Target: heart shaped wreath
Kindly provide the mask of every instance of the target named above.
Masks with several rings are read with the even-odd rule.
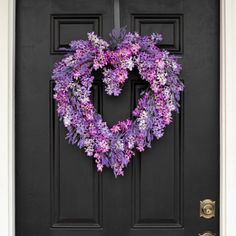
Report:
[[[88,156],[93,156],[96,162],[98,171],[102,171],[104,166],[112,168],[115,176],[124,174],[124,166],[125,168],[134,154],[135,149],[141,152],[147,147],[151,147],[151,142],[154,138],[158,139],[162,137],[164,132],[164,128],[172,122],[172,111],[178,111],[180,96],[180,92],[183,91],[183,85],[179,77],[181,65],[177,63],[177,58],[165,50],[161,50],[157,45],[162,39],[161,35],[157,33],[147,36],[141,36],[137,33],[127,33],[124,28],[118,31],[113,30],[111,34],[109,43],[95,35],[94,32],[88,34],[88,40],[71,41],[68,54],[59,62],[55,64],[52,77],[55,82],[54,97],[57,102],[57,112],[68,131],[66,137],[72,144],[76,144],[79,148],[83,148]],[[105,90],[108,95],[119,96],[123,85],[128,78],[128,72],[133,70],[134,66],[137,68],[142,79],[148,82],[150,86],[142,95],[135,110],[132,112],[133,118],[121,121],[109,128],[107,124],[97,112],[93,104],[90,99],[91,89],[94,78],[91,71],[101,69],[103,76],[102,80],[105,85]]]

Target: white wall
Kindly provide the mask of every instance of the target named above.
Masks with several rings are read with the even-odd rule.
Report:
[[[236,223],[235,219],[236,207],[236,74],[235,76],[236,68],[236,0],[222,0],[221,17],[222,34],[221,35],[221,101],[221,224],[221,236],[232,236],[236,235]]]
[[[14,68],[13,70],[14,48],[14,26],[13,22],[14,18],[14,0],[0,0],[0,235],[5,236],[14,236],[14,166],[13,157],[14,153],[13,142],[13,126],[14,128],[13,119],[13,91],[14,87],[13,82]]]

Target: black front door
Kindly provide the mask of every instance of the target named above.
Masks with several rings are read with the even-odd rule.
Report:
[[[115,3],[111,0],[17,0],[16,33],[16,236],[23,236],[142,236],[196,236],[206,231],[210,231],[219,235],[219,83],[219,0],[121,0]],[[59,48],[68,46],[68,42],[75,39],[84,39],[87,32],[93,31],[106,39],[109,32],[114,28],[114,5],[120,5],[120,21],[122,26],[127,25],[129,31],[136,31],[143,35],[155,32],[163,34],[162,47],[182,57],[183,70],[181,76],[185,85],[185,90],[181,100],[181,111],[175,118],[173,124],[168,127],[163,138],[153,142],[152,147],[141,154],[137,153],[125,172],[125,176],[115,179],[111,170],[106,170],[101,174],[97,173],[92,158],[88,158],[83,152],[65,140],[65,128],[58,120],[52,95],[51,71],[54,63],[60,59],[63,53]],[[136,73],[130,73],[130,78],[119,97],[107,96],[101,83],[97,82],[93,87],[93,101],[105,120],[111,125],[130,116],[130,112],[137,102],[140,92],[145,86]],[[217,202],[215,217],[211,219],[200,217],[200,200],[211,199]]]

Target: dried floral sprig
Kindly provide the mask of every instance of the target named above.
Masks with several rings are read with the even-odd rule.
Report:
[[[52,77],[55,82],[54,89],[55,93],[54,97],[57,102],[57,111],[60,118],[63,122],[68,131],[66,138],[72,143],[85,150],[86,154],[95,158],[98,171],[102,171],[104,166],[112,168],[115,176],[124,175],[124,170],[136,150],[142,152],[147,147],[151,147],[151,143],[154,138],[158,139],[162,137],[164,133],[164,128],[172,122],[172,111],[178,111],[179,106],[180,92],[183,91],[183,84],[180,80],[179,76],[181,69],[181,65],[177,62],[177,58],[165,50],[158,49],[158,43],[163,39],[160,34],[154,33],[149,36],[141,36],[137,33],[126,32],[125,28],[118,32],[113,30],[110,35],[111,39],[108,43],[93,33],[95,32],[88,33],[88,40],[71,41],[70,46],[70,52],[59,62],[55,64]],[[102,80],[105,85],[105,90],[108,95],[119,96],[123,86],[128,77],[128,72],[133,70],[135,66],[137,68],[142,79],[148,82],[150,86],[143,94],[139,100],[137,106],[133,112],[134,119],[121,121],[109,128],[107,124],[97,112],[93,104],[90,99],[91,89],[94,78],[91,71],[101,69],[103,74]]]

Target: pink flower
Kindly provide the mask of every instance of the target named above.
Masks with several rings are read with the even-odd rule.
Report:
[[[126,131],[129,127],[130,129],[131,124],[132,126],[132,121],[127,119],[128,120],[122,121],[121,122],[120,120],[119,125],[122,131]]]
[[[101,152],[105,153],[106,152],[109,150],[109,146],[107,141],[103,139],[103,140],[99,142],[99,144]]]
[[[89,120],[93,120],[93,118],[92,114],[87,113],[86,115],[86,119]]]
[[[136,147],[137,150],[141,152],[145,151],[144,150],[144,147],[141,145],[140,145]]]
[[[165,65],[164,61],[162,60],[157,60],[158,67],[161,69],[164,69]]]
[[[119,125],[113,125],[111,129],[110,128],[111,132],[116,133],[120,131],[121,129]]]
[[[132,44],[131,49],[131,50],[133,54],[137,54],[137,53],[141,47],[140,46],[140,45],[136,43],[137,44]]]
[[[103,165],[98,163],[97,166],[97,170],[100,172],[102,172],[103,168]]]

